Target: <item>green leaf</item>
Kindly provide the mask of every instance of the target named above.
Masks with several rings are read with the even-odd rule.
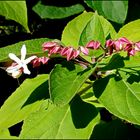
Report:
[[[71,16],[75,14],[82,13],[80,12],[84,11],[84,7],[80,4],[76,4],[68,7],[61,7],[51,6],[43,5],[40,1],[33,7],[33,11],[35,11],[40,17],[44,19],[45,18],[54,19],[58,19],[65,18]]]
[[[125,1],[103,1],[105,0],[101,1],[84,0],[87,4],[87,5],[93,9],[98,11],[98,13],[102,15],[106,18],[112,21],[119,23],[124,23],[125,20],[127,15],[128,7],[128,2],[127,0]]]
[[[75,65],[71,62],[66,62],[61,65],[60,64],[56,66],[53,70],[50,75],[49,83],[50,87],[50,95],[51,99],[54,103],[54,104],[62,106],[68,104],[78,91],[83,84],[89,77],[94,71],[96,67],[96,65],[94,65],[91,69],[90,67],[85,69],[84,69],[79,65]]]
[[[133,68],[138,69],[140,68],[140,56],[139,51],[135,56],[131,57],[133,56],[129,57],[125,57],[124,60],[125,66],[126,68],[130,68],[135,69]]]
[[[0,1],[0,15],[4,16],[8,19],[14,20],[15,21],[22,25],[27,31],[28,32],[30,32],[28,27],[28,23],[27,12],[26,2],[25,0],[21,1],[9,1],[3,0],[5,1]]]
[[[130,69],[132,71],[128,73],[129,72],[122,71],[120,70],[117,75],[113,74],[101,79],[96,81],[93,86],[93,90],[95,95],[98,99],[105,107],[105,108],[118,117],[125,120],[135,124],[140,124],[140,107],[139,109],[140,103],[140,82],[139,78],[140,79],[139,71],[134,71]]]
[[[10,53],[13,53],[17,55],[17,56],[21,55],[20,52],[22,45],[25,44],[27,49],[27,55],[32,55],[36,54],[39,55],[43,54],[42,48],[42,44],[45,42],[49,41],[51,39],[46,38],[43,38],[39,39],[34,39],[30,40],[22,41],[18,43],[11,45],[1,48],[0,49],[0,62],[7,61],[8,57],[9,52]]]
[[[99,16],[98,17],[100,20],[104,33],[105,38],[108,39],[108,38],[111,39],[109,38],[115,39],[116,38],[116,34],[117,34],[114,28],[111,23],[102,16],[97,15]]]
[[[120,57],[120,54],[116,53],[117,54],[112,55],[110,58],[108,63],[102,68],[100,69],[103,70],[111,70],[121,68],[125,66],[124,59],[121,55]],[[104,60],[103,59],[103,61],[104,61]],[[102,63],[102,62],[101,61],[101,63]],[[117,65],[116,66],[116,64],[117,64]]]
[[[109,36],[111,36],[111,38],[115,38],[116,32],[113,27],[106,19],[101,16],[98,15],[91,12],[84,12],[84,13],[80,15],[68,23],[64,30],[62,34],[62,38],[61,41],[66,45],[75,46],[73,47],[78,48],[78,46],[82,44],[85,45],[88,41],[93,39],[97,40],[98,38],[104,45],[105,39]],[[81,39],[83,42],[85,43],[81,43]]]
[[[2,129],[4,130],[0,130],[0,139],[17,139],[19,138],[15,136],[11,136],[9,130],[7,129]]]
[[[42,139],[89,139],[91,134],[94,127],[99,121],[100,117],[98,113],[96,108],[92,105],[82,101],[77,95],[71,103],[66,105],[62,107],[57,107],[56,105],[53,109],[40,112],[37,112],[30,115],[25,121],[23,125],[22,130],[20,136],[21,139],[35,139],[33,138]]]
[[[99,16],[96,12],[92,17],[90,21],[89,21],[84,29],[81,34],[79,44],[84,46],[85,45],[90,41],[93,40],[99,41],[103,47],[105,44],[106,38],[109,36],[115,37],[114,34],[115,36],[115,31],[110,23],[107,21],[101,16]]]
[[[62,38],[61,41],[67,46],[71,45],[72,46],[77,47],[79,44],[80,37],[83,30],[86,26],[87,24],[90,20],[93,15],[93,13],[91,12],[85,12],[75,18],[67,24],[67,25],[64,29],[62,34]]]
[[[45,75],[40,75],[33,79],[29,79],[25,80],[17,90],[7,99],[3,105],[0,110],[0,129],[7,128],[25,119],[29,114],[38,110],[39,110],[44,101],[48,96],[49,95],[48,90],[48,75],[44,74]]]
[[[94,94],[93,92],[92,85],[93,87],[93,82],[92,82],[89,80],[87,80],[81,87],[78,93],[79,96],[80,94],[80,96],[83,100],[84,101],[89,103],[93,105],[97,108],[99,107],[103,107],[102,104],[100,104],[97,100],[97,99]]]
[[[105,43],[105,38],[103,29],[98,15],[96,13],[87,24],[86,29],[85,27],[83,31],[82,32],[82,33],[80,37],[80,41],[79,44],[83,46],[85,46],[89,41],[93,40],[101,42],[102,45],[106,44]]]
[[[136,41],[140,41],[140,33],[139,35],[140,29],[140,19],[130,22],[122,27],[119,31],[117,35],[118,38],[123,37],[125,37],[130,40],[136,42]]]

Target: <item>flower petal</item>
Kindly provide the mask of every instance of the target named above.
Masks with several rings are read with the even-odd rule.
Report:
[[[88,55],[89,51],[86,47],[80,46],[79,48],[83,54]]]
[[[29,70],[27,66],[28,65],[23,65],[23,72],[26,74],[30,75],[31,72]]]
[[[26,48],[25,44],[24,44],[21,49],[21,61],[23,61],[25,59],[26,55]]]
[[[24,61],[25,64],[31,63],[30,62],[34,59],[38,57],[36,56],[32,56],[30,57],[25,60]]]
[[[14,54],[13,53],[9,53],[9,55],[10,59],[14,60],[17,64],[21,64],[21,60]]]
[[[85,47],[88,48],[93,49],[97,49],[95,50],[99,49],[100,45],[101,45],[99,41],[96,41],[92,40],[88,43],[87,43]]]
[[[63,56],[67,56],[68,50],[69,48],[68,47],[64,47],[63,49],[62,47],[60,54]]]
[[[12,73],[19,70],[21,68],[20,65],[15,65],[17,66],[11,66],[6,69],[6,70],[8,73]]]
[[[106,41],[106,47],[110,47],[114,45],[114,41],[110,39]]]
[[[65,57],[67,57],[67,61],[71,60],[74,56],[73,53],[74,55],[73,50],[75,50],[71,47],[70,46],[67,52],[67,56]]]
[[[40,60],[42,63],[42,64],[46,64],[48,62],[49,58],[47,57],[41,57]]]
[[[74,57],[75,59],[80,53],[80,51],[78,50],[74,50],[74,55],[73,53]]]
[[[21,70],[18,70],[14,72],[13,71],[12,76],[14,78],[19,78],[21,76],[22,72]]]
[[[118,41],[120,41],[123,45],[124,43],[131,44],[133,43],[131,42],[130,42],[127,38],[123,37],[121,38],[119,38]]]

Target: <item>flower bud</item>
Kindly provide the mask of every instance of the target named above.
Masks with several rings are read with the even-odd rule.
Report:
[[[86,48],[93,49],[99,49],[100,45],[101,45],[99,41],[92,41],[94,40],[90,41],[91,42],[87,43]]]

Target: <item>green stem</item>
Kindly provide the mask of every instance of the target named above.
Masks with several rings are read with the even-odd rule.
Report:
[[[81,95],[91,88],[93,85],[93,83],[92,83],[86,87],[77,93],[77,94]]]

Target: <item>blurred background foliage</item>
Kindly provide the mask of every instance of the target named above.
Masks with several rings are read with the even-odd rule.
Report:
[[[14,11],[21,14],[17,15],[20,17],[21,15],[21,19],[19,18],[14,19],[6,13],[5,16],[2,11],[3,10],[4,12],[4,8],[0,10],[0,47],[15,43],[19,41],[28,39],[45,37],[55,39],[55,38],[60,39],[61,37],[62,32],[67,23],[83,12],[86,11],[92,11],[92,12],[96,11],[101,15],[108,19],[113,25],[117,32],[124,24],[126,24],[129,22],[137,19],[140,18],[140,13],[139,15],[138,11],[140,7],[140,2],[138,1],[107,1],[81,0],[31,0],[28,0],[24,1],[8,1],[10,2],[25,2],[25,5],[22,3],[22,8],[24,8],[24,13],[18,10],[19,8]],[[12,4],[12,10],[16,8],[18,8],[14,6],[17,4]],[[0,4],[2,8],[2,3],[7,1],[0,1]],[[20,20],[25,19],[22,21]],[[26,14],[27,11],[27,16]],[[27,24],[26,22],[27,19]]]

